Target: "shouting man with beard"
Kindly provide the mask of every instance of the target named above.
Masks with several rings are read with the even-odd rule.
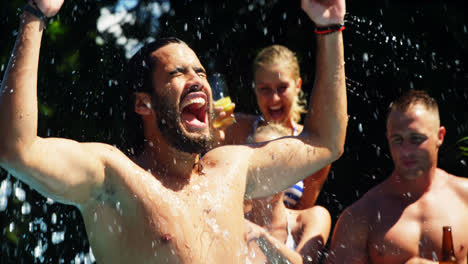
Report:
[[[0,92],[0,165],[11,173],[43,194],[61,202],[74,205],[81,211],[91,246],[99,263],[245,263],[247,250],[243,212],[243,197],[252,198],[269,196],[288,187],[337,159],[342,154],[346,130],[347,110],[341,25],[345,12],[344,0],[321,1],[317,0],[303,1],[303,9],[321,29],[317,30],[317,59],[318,69],[310,107],[301,136],[288,137],[261,144],[245,146],[224,146],[206,152],[212,137],[212,97],[205,71],[195,53],[184,43],[176,39],[167,39],[148,45],[132,60],[144,68],[135,70],[134,80],[130,79],[129,84],[134,91],[133,110],[141,117],[143,146],[138,155],[130,158],[112,146],[98,143],[83,143],[61,138],[44,138],[37,136],[37,93],[36,89],[39,53],[44,24],[41,15],[52,16],[58,12],[64,0],[31,0],[23,13],[18,38]],[[202,159],[197,153],[205,153]]]

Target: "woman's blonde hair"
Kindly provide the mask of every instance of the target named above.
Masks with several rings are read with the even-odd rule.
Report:
[[[253,73],[255,74],[258,69],[268,67],[274,64],[284,64],[292,76],[295,80],[297,86],[297,83],[300,79],[300,69],[297,57],[293,52],[286,47],[281,45],[273,45],[265,48],[260,51],[256,56],[253,63]],[[306,113],[306,108],[307,102],[304,94],[301,89],[299,93],[295,98],[292,107],[292,117],[294,122],[298,123],[301,119],[301,114]]]

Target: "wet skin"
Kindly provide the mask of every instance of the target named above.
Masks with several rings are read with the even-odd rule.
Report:
[[[245,186],[245,163],[237,162],[243,159],[243,154],[237,155],[226,149],[219,149],[206,155],[202,160],[204,176],[194,172],[188,183],[178,190],[172,190],[162,185],[157,177],[170,177],[170,175],[152,175],[114,151],[109,155],[115,155],[120,162],[111,163],[106,169],[113,172],[106,182],[106,193],[97,196],[95,200],[80,208],[85,222],[90,244],[99,263],[220,263],[228,261],[228,263],[245,263],[245,250],[244,223],[242,205]],[[228,160],[221,158],[228,155],[234,158]]]
[[[38,116],[37,79],[40,46],[44,22],[26,11],[22,16],[18,37],[0,91],[0,128],[0,165],[16,177],[41,193],[58,201],[78,207],[82,213],[94,255],[100,263],[245,263],[247,250],[242,206],[244,197],[252,198],[271,196],[334,161],[342,154],[346,129],[346,91],[343,64],[344,59],[341,33],[317,39],[317,45],[321,51],[317,57],[325,65],[317,74],[318,82],[312,106],[317,108],[313,116],[307,118],[301,135],[250,146],[225,146],[212,150],[199,159],[199,153],[203,152],[204,144],[191,144],[208,140],[211,136],[210,124],[211,93],[203,68],[194,52],[185,45],[169,44],[151,54],[159,60],[153,71],[154,93],[161,96],[174,118],[157,111],[162,105],[149,94],[136,93],[135,110],[143,119],[146,144],[141,156],[129,158],[113,146],[99,143],[82,143],[62,138],[43,138],[37,135]],[[305,1],[307,15],[322,18],[322,8]],[[198,151],[185,151],[174,145],[181,137]],[[46,11],[54,3],[57,12],[61,2],[37,0]],[[330,3],[341,8],[336,16],[341,20],[344,15],[344,3]],[[159,121],[172,128],[173,134],[160,128]],[[6,94],[6,88],[15,91]],[[325,105],[328,111],[320,111]]]
[[[468,214],[468,179],[454,176],[437,168],[437,154],[445,134],[445,128],[440,127],[438,116],[420,105],[413,105],[406,111],[392,110],[387,123],[387,136],[395,168],[393,174],[385,181],[372,189],[357,202],[345,210],[337,223],[332,240],[331,249],[335,254],[328,259],[329,263],[404,263],[413,257],[418,257],[430,260],[441,260],[442,227],[448,225],[452,226],[455,252],[459,263],[466,263],[468,240],[468,228],[466,221]]]

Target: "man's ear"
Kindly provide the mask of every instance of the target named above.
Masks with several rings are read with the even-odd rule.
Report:
[[[446,132],[446,130],[444,126],[441,126],[439,129],[438,133],[437,146],[438,147],[440,147],[442,145]]]
[[[148,93],[142,92],[135,92],[135,96],[134,109],[135,112],[141,115],[151,115],[153,112],[153,110],[151,102],[151,97]]]

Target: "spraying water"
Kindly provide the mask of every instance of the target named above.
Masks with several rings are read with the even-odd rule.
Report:
[[[115,6],[103,6],[93,1],[82,1],[60,11],[64,15],[51,21],[43,41],[39,81],[40,134],[46,136],[62,136],[84,141],[109,141],[117,145],[123,140],[119,133],[99,126],[118,129],[122,116],[118,104],[123,100],[116,91],[123,82],[123,62],[138,49],[143,41],[150,41],[159,34],[170,33],[194,44],[207,68],[225,72],[232,96],[240,111],[255,112],[253,96],[250,86],[250,63],[258,48],[274,43],[285,44],[300,55],[306,84],[305,91],[310,93],[310,82],[313,78],[313,35],[308,33],[313,26],[299,12],[297,7],[275,2],[256,1],[222,4],[220,8],[206,4],[159,1],[152,4],[144,4],[139,1],[119,1]],[[466,156],[457,156],[456,140],[468,135],[467,105],[468,95],[468,79],[466,75],[467,31],[456,5],[441,7],[442,13],[438,17],[430,7],[407,8],[399,11],[393,7],[383,8],[372,14],[353,15],[353,9],[363,9],[358,3],[348,3],[351,14],[347,16],[347,29],[345,33],[347,82],[350,112],[349,133],[345,156],[335,164],[318,202],[328,208],[333,216],[337,217],[344,207],[360,197],[368,189],[387,176],[392,167],[384,137],[386,108],[391,100],[404,90],[415,88],[428,88],[441,104],[442,119],[451,134],[441,152],[441,165],[461,176],[467,176]],[[94,263],[95,259],[89,246],[79,212],[72,207],[59,204],[32,191],[25,185],[1,170],[0,175],[0,263]],[[9,36],[10,42],[1,46],[0,71],[3,76],[17,29],[17,7],[8,2],[1,16],[3,36]],[[406,27],[390,19],[397,17],[408,23]],[[213,219],[207,218],[211,228],[219,228]],[[439,24],[433,28],[420,26]],[[298,24],[305,31],[297,31]]]

